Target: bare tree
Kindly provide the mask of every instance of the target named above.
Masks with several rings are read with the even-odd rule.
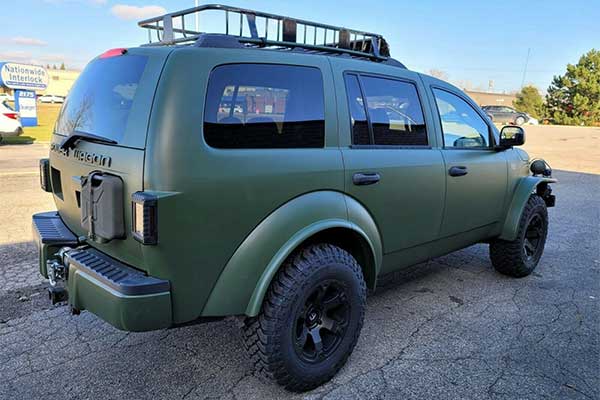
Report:
[[[449,76],[448,75],[445,71],[438,69],[430,69],[429,71],[429,75],[430,75],[437,78],[441,80],[447,81],[449,80]]]

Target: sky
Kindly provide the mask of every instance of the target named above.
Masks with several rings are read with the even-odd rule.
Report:
[[[523,83],[535,85],[544,93],[554,75],[564,74],[567,63],[576,63],[581,55],[593,48],[600,49],[600,0],[533,0],[527,1],[505,0],[470,1],[464,0],[386,0],[305,1],[277,0],[266,1],[221,0],[227,4],[383,34],[389,43],[392,56],[413,70],[428,73],[432,70],[441,70],[452,83],[464,88],[487,90],[493,80],[493,91],[517,91]],[[167,11],[174,11],[194,6],[194,0],[20,0],[10,2],[3,0],[3,28],[0,32],[0,61],[27,62],[44,65],[65,63],[68,68],[82,69],[89,60],[110,48],[138,46],[146,41],[148,35],[137,25],[137,21]],[[523,76],[529,50],[530,54],[524,81]]]

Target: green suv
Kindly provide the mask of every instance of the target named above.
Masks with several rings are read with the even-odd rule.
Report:
[[[513,147],[525,142],[522,127],[507,126],[499,133],[479,107],[464,93],[446,82],[409,70],[389,56],[386,41],[379,35],[231,7],[211,4],[139,22],[156,40],[138,48],[109,50],[89,63],[71,90],[56,122],[49,158],[40,161],[41,187],[54,195],[57,211],[33,215],[34,230],[40,250],[40,271],[49,281],[52,302],[68,301],[72,313],[88,310],[117,328],[129,331],[144,331],[209,321],[227,316],[242,316],[244,343],[257,370],[293,391],[309,390],[332,378],[348,359],[358,339],[363,322],[367,289],[375,290],[379,276],[481,242],[489,243],[492,265],[503,274],[521,278],[533,272],[543,252],[548,226],[547,207],[553,206],[551,169],[541,160],[531,163],[525,152]],[[225,26],[219,34],[199,33],[186,18],[205,11],[222,12]]]

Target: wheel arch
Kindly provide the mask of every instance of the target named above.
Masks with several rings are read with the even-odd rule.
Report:
[[[273,278],[288,257],[297,249],[308,244],[321,241],[336,245],[344,249],[354,256],[360,264],[368,286],[373,289],[376,284],[376,278],[381,266],[382,252],[381,240],[372,220],[359,219],[355,222],[349,219],[346,205],[349,199],[347,195],[332,191],[320,191],[306,194],[294,199],[280,207],[261,222],[241,244],[227,263],[215,285],[202,312],[202,316],[245,315],[256,316],[260,311],[264,297]]]
[[[528,176],[520,179],[512,196],[512,199],[504,220],[502,231],[499,237],[500,239],[510,241],[515,239],[517,235],[519,225],[519,221],[530,195],[534,193],[539,184],[544,184],[553,183],[557,181],[556,179],[543,177],[532,176]]]

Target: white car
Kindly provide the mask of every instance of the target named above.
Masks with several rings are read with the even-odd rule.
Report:
[[[0,102],[0,137],[19,136],[23,133],[22,126],[20,120],[19,113],[15,111],[4,102]]]
[[[0,103],[2,103],[6,101],[14,101],[14,96],[11,95],[7,93],[0,93]]]
[[[47,94],[45,95],[41,96],[37,99],[42,103],[64,103],[64,98],[60,96]]]

